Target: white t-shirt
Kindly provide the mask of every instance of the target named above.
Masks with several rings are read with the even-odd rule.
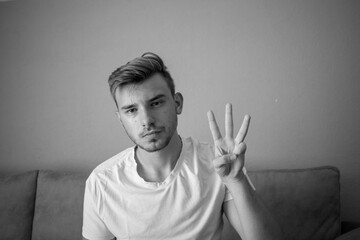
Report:
[[[136,162],[134,158],[135,147],[127,149],[99,165],[90,175],[86,182],[84,202],[83,235],[86,239],[97,240],[105,240],[113,238],[124,239],[221,239],[222,223],[222,206],[223,202],[231,199],[230,193],[226,192],[224,185],[214,169],[212,161],[214,157],[214,150],[212,145],[199,142],[191,138],[185,138],[183,142],[183,148],[176,165],[170,175],[162,182],[158,183],[145,181],[138,175]]]

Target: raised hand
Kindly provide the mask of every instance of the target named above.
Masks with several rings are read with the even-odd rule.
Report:
[[[233,134],[233,126],[232,105],[227,103],[225,113],[225,137],[222,137],[214,115],[212,111],[208,111],[208,119],[211,133],[214,141],[215,149],[215,158],[213,162],[215,169],[225,183],[231,181],[242,180],[244,176],[243,169],[245,159],[246,145],[244,142],[244,140],[247,134],[250,122],[250,115],[245,115],[243,122],[238,133],[234,139]]]

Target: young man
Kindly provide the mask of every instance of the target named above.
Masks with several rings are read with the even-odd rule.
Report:
[[[209,123],[215,146],[187,138],[180,137],[177,131],[177,115],[181,114],[183,106],[183,96],[175,91],[174,83],[161,58],[150,52],[129,62],[112,73],[109,79],[110,90],[117,106],[117,115],[129,138],[136,144],[99,165],[90,175],[86,183],[84,202],[83,237],[90,240],[111,239],[221,239],[222,223],[222,214],[224,213],[243,240],[281,239],[280,228],[258,198],[244,169],[244,159],[246,148],[244,141],[250,122],[250,117],[246,115],[238,134],[233,138],[232,106],[227,103],[225,117],[225,137],[221,136],[213,112],[208,113]]]

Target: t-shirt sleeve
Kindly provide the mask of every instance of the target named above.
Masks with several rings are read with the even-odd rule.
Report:
[[[109,231],[104,222],[100,214],[101,194],[99,187],[97,185],[95,180],[92,175],[86,181],[84,197],[83,218],[82,234],[84,238],[91,240],[108,240],[114,238],[114,235]]]

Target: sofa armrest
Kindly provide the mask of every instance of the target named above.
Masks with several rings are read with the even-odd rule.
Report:
[[[340,236],[335,239],[336,240],[356,240],[360,239],[360,227],[357,228]]]

